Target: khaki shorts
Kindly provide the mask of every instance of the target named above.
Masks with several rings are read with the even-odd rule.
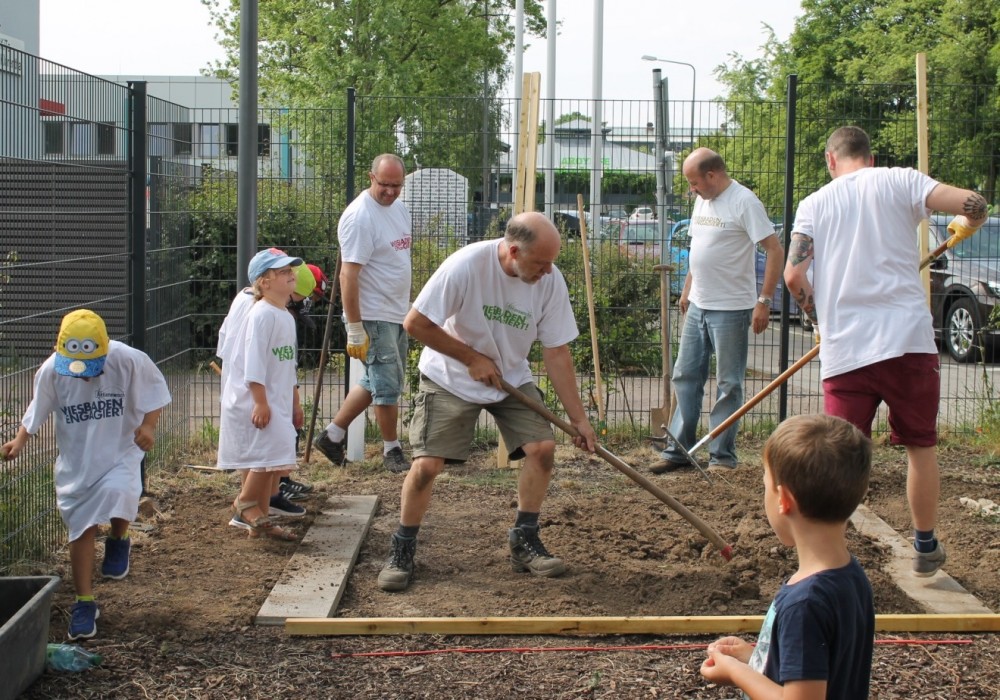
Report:
[[[554,440],[551,424],[511,395],[496,403],[486,404],[471,403],[454,395],[421,374],[418,392],[414,400],[414,412],[409,428],[413,458],[425,456],[443,458],[446,463],[461,463],[467,461],[474,438],[475,427],[482,410],[487,410],[495,419],[511,459],[515,461],[524,457],[523,444]],[[517,387],[532,398],[542,399],[542,394],[532,382]]]

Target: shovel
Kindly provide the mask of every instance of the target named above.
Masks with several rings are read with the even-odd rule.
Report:
[[[662,383],[663,389],[661,406],[650,409],[650,419],[651,435],[656,438],[665,438],[672,413],[672,390],[671,386],[672,364],[669,311],[669,280],[670,274],[674,269],[673,265],[663,264],[657,264],[652,269],[660,274],[660,306],[661,324],[660,328],[662,359]]]

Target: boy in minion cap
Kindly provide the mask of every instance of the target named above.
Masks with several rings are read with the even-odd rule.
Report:
[[[102,577],[121,580],[128,574],[130,561],[129,523],[136,517],[142,489],[140,465],[145,453],[153,447],[155,429],[162,409],[171,401],[163,375],[147,355],[120,342],[110,340],[102,317],[86,308],[68,313],[62,320],[54,352],[35,373],[33,397],[23,417],[16,436],[1,447],[5,460],[18,458],[28,440],[53,416],[58,450],[54,471],[57,505],[69,534],[71,567],[77,602],[72,607],[68,635],[71,640],[96,636],[96,619],[101,615],[94,598],[92,576],[97,526],[110,522],[112,531],[105,542]]]

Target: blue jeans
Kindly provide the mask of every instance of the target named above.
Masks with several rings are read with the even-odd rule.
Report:
[[[743,403],[743,383],[746,371],[748,348],[748,331],[752,318],[752,309],[729,311],[702,310],[690,303],[681,336],[679,355],[673,370],[672,383],[677,399],[677,406],[669,426],[669,432],[688,450],[696,441],[705,385],[708,379],[711,355],[716,354],[717,384],[716,400],[711,409],[709,422],[710,430],[732,415]],[[738,429],[738,421],[709,443],[710,463],[733,466],[737,464],[735,440]],[[662,456],[672,461],[686,462],[684,456],[672,446],[663,451]]]
[[[364,320],[363,324],[370,341],[368,352],[363,364],[365,371],[357,383],[370,394],[374,405],[394,405],[398,403],[402,390],[407,356],[408,338],[401,324],[384,321],[370,321]]]

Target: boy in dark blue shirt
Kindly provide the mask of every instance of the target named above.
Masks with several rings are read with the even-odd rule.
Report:
[[[796,548],[800,567],[780,588],[769,609],[755,647],[738,637],[725,637],[711,644],[700,672],[709,682],[740,687],[749,699],[783,697],[855,700],[868,698],[874,636],[874,606],[871,586],[859,562],[847,551],[846,522],[867,492],[871,465],[871,442],[856,427],[839,418],[822,415],[796,416],[779,425],[764,447],[764,504],[768,520],[782,544]]]

